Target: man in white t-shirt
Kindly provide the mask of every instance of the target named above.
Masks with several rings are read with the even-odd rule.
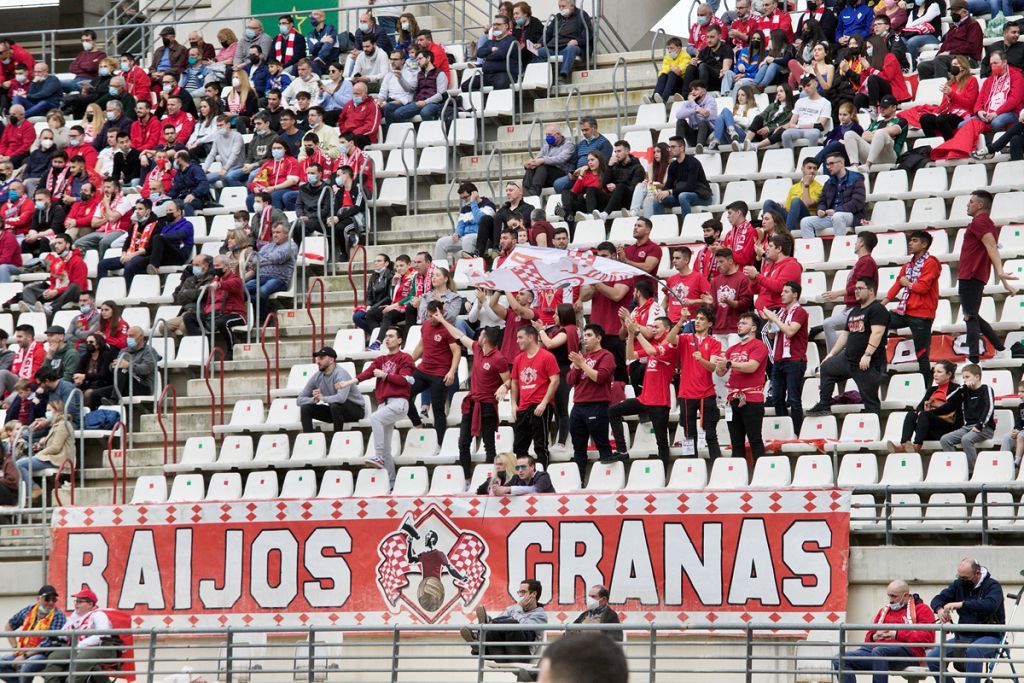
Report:
[[[101,666],[116,660],[119,650],[104,641],[105,634],[89,634],[90,631],[110,631],[113,627],[105,611],[97,607],[98,599],[94,591],[88,588],[84,588],[72,596],[75,600],[74,612],[68,614],[63,630],[79,632],[68,637],[66,646],[54,650],[51,654],[42,675],[46,680],[58,680],[57,674],[68,673],[67,680],[110,681],[108,677],[100,672]],[[75,661],[71,662],[71,648],[70,638],[75,638]],[[88,676],[91,671],[95,675]]]
[[[783,130],[781,140],[783,146],[787,148],[793,148],[798,140],[806,140],[808,145],[814,145],[818,143],[832,114],[831,103],[819,93],[817,80],[813,75],[807,74],[800,82],[805,96],[796,100],[792,117],[789,123],[782,125]]]

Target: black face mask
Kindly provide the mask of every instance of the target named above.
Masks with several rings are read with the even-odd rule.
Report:
[[[222,277],[224,274],[224,269],[220,268],[214,268],[210,270],[211,274],[216,277]]]
[[[973,590],[975,581],[971,578],[958,577],[961,587],[968,591]]]
[[[227,41],[220,41],[220,46],[221,44],[222,48],[226,48],[229,47],[230,43]]]
[[[704,239],[705,244],[709,246],[713,245],[716,241],[716,238],[713,236],[706,236]]]
[[[260,61],[260,57],[257,55],[250,55],[249,58],[250,63],[254,65],[258,65]]]
[[[91,343],[87,344],[86,345],[86,349],[87,353],[91,354],[95,352],[96,352],[97,348],[95,344]]]
[[[166,37],[162,39],[162,43],[164,47],[169,47],[172,43],[172,42],[170,38]]]
[[[955,77],[960,73],[960,69],[959,65],[953,64],[948,69],[949,75]]]

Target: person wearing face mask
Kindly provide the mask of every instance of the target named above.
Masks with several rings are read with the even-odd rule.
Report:
[[[15,167],[19,167],[29,152],[36,137],[34,125],[28,122],[25,115],[25,108],[19,104],[11,104],[8,113],[8,122],[0,136],[0,162],[9,162]]]
[[[416,37],[420,29],[415,16],[410,13],[404,13],[399,18],[397,31],[397,35],[392,53],[398,52],[403,60],[410,55],[410,49],[416,46]]]
[[[25,288],[22,293],[21,311],[25,312],[33,311],[45,313],[48,317],[69,303],[76,302],[80,293],[88,289],[88,269],[79,251],[71,248],[71,238],[66,235],[58,234],[51,239],[52,254],[47,257],[49,265],[49,277],[46,281],[35,283]]]
[[[379,25],[373,13],[367,10],[359,14],[357,27],[354,32],[353,47],[349,54],[354,58],[358,56],[357,53],[366,38],[372,37],[378,48],[384,51],[385,55],[394,50],[394,45],[392,37],[396,23],[392,17],[390,31]]]
[[[160,76],[168,74],[176,78],[181,74],[187,64],[188,52],[186,48],[176,41],[176,32],[173,26],[166,26],[160,31],[159,36],[160,41],[154,49],[152,56],[149,70],[151,75]]]
[[[118,67],[120,77],[124,80],[126,93],[134,98],[136,102],[145,101],[155,105],[155,95],[152,88],[152,82],[148,73],[137,63],[135,55],[129,52],[122,52],[119,56]]]
[[[346,59],[343,70],[344,76],[354,84],[363,82],[371,92],[378,92],[383,78],[390,70],[388,56],[389,52],[378,46],[376,40],[372,35],[364,36],[360,45],[362,50],[354,50]]]
[[[310,133],[316,135],[317,141],[315,149],[321,151],[329,160],[337,157],[341,150],[341,142],[339,132],[337,128],[327,125],[325,121],[326,113],[322,106],[311,106],[307,114],[307,121]],[[299,148],[298,161],[303,161],[308,157],[307,146],[305,144]]]
[[[287,290],[290,286],[298,250],[295,244],[289,239],[287,221],[273,224],[270,241],[262,243],[249,265],[246,275],[246,288],[250,300],[258,298],[260,317],[257,322],[261,324],[270,310],[269,299],[274,293]]]
[[[278,34],[273,38],[272,55],[281,65],[282,69],[292,73],[299,60],[306,58],[306,40],[294,29],[294,18],[290,15],[281,15],[278,19]]]
[[[608,605],[610,593],[608,588],[600,583],[589,588],[586,603],[586,610],[575,619],[573,623],[578,624],[619,624],[620,620],[617,612]],[[622,631],[611,631],[606,634],[616,641],[622,642]]]
[[[706,47],[708,43],[707,31],[712,26],[718,27],[720,34],[725,34],[725,26],[721,19],[715,16],[714,11],[708,3],[697,3],[694,22],[691,26],[685,46],[686,52],[692,57],[696,57],[700,51]]]
[[[81,354],[78,359],[76,368],[71,380],[78,389],[82,390],[85,403],[93,410],[100,408],[99,401],[94,398],[97,391],[113,387],[113,376],[112,365],[118,352],[117,348],[107,344],[102,334],[89,333],[80,345],[79,350]]]
[[[210,151],[202,165],[202,169],[206,176],[208,182],[212,184],[221,183],[222,188],[229,172],[241,168],[244,157],[243,150],[244,144],[242,135],[231,127],[231,117],[226,114],[217,115],[215,124],[216,130]],[[217,172],[211,170],[214,163],[220,163],[220,168]]]
[[[548,618],[543,606],[539,602],[543,588],[540,582],[534,579],[526,579],[519,584],[518,601],[493,618],[488,616],[483,606],[479,606],[476,611],[478,621],[482,624],[490,623],[499,624],[522,624],[525,628],[521,630],[490,630],[479,633],[467,627],[460,628],[460,634],[467,643],[472,643],[471,651],[474,656],[478,655],[478,644],[483,642],[483,658],[499,658],[503,662],[522,660],[533,661],[533,657],[539,652],[542,639],[541,633],[530,626],[548,624]],[[520,479],[522,457],[517,462],[515,481]],[[547,478],[547,473],[536,473],[537,477]],[[512,646],[504,643],[518,643]],[[520,643],[534,643],[531,645],[524,645]],[[504,489],[509,487],[495,487]]]
[[[556,124],[549,124],[545,130],[545,138],[539,150],[538,156],[528,159],[524,163],[525,172],[522,183],[524,194],[528,196],[540,196],[542,189],[546,187],[552,187],[557,180],[566,176],[574,166],[577,158],[575,144],[569,139],[564,136]]]
[[[203,311],[194,310],[184,314],[183,319],[186,331],[191,335],[200,335],[209,330],[211,322],[216,332],[215,336],[223,340],[224,346],[225,360],[232,361],[234,341],[232,329],[245,325],[247,309],[243,283],[236,265],[228,255],[218,255],[213,258],[212,279],[203,300]],[[199,319],[200,314],[202,318],[202,326]]]
[[[108,132],[113,131],[120,135],[130,135],[133,121],[126,116],[121,101],[117,99],[111,99],[106,104],[105,121],[99,133],[90,145],[98,152],[108,147]]]
[[[588,157],[592,151],[599,151],[605,160],[611,158],[613,151],[612,143],[598,130],[598,123],[595,116],[580,116],[578,124],[579,140],[574,147],[575,158],[571,163],[569,175],[555,179],[552,185],[556,193],[561,193],[571,188],[577,176],[583,173],[587,170]]]
[[[238,42],[234,57],[234,65],[238,67],[248,63],[251,55],[252,47],[258,47],[261,57],[269,56],[273,48],[273,37],[264,31],[262,22],[258,19],[253,18],[246,21],[244,31]]]
[[[131,230],[122,247],[122,253],[118,256],[102,258],[97,267],[97,278],[102,279],[108,275],[110,270],[123,269],[126,281],[129,287],[135,275],[145,272],[151,240],[158,223],[157,217],[153,215],[151,201],[140,197],[135,202],[131,219]]]
[[[160,231],[153,235],[149,252],[149,260],[145,271],[150,274],[158,274],[161,267],[170,266],[179,266],[188,262],[194,247],[194,229],[192,223],[186,219],[186,215],[181,205],[174,201],[169,201],[164,206],[167,213]]]
[[[966,0],[952,0],[949,4],[949,14],[952,24],[946,32],[937,55],[933,59],[918,63],[918,74],[921,79],[946,77],[954,56],[962,55],[970,59],[972,68],[981,61],[984,36],[980,24],[970,16]]]
[[[99,62],[108,55],[97,47],[97,37],[94,31],[87,29],[81,33],[81,43],[82,49],[70,64],[68,70],[75,76],[71,79],[62,82],[63,92],[78,92],[82,84],[90,81],[97,77]]]
[[[35,208],[33,202],[26,193],[24,185],[17,181],[10,185],[6,193],[5,201],[0,206],[0,218],[3,222],[3,227],[19,236],[25,235],[30,229]]]
[[[65,230],[69,235],[75,236],[81,231],[87,230],[91,232],[92,219],[100,202],[100,197],[95,185],[87,177],[85,182],[81,186],[81,190],[79,196],[65,195],[62,199],[65,206],[68,210],[64,224]]]
[[[191,156],[187,151],[180,151],[176,153],[174,162],[177,171],[174,177],[168,196],[182,205],[186,216],[191,216],[204,207],[209,199],[210,195],[210,185],[206,174],[201,167]]]
[[[321,164],[313,162],[305,166],[304,181],[299,187],[295,204],[297,219],[302,223],[304,232],[308,235],[314,232],[326,233],[326,227],[327,221],[331,214],[332,204],[331,190],[324,175],[329,172],[329,168],[326,172]],[[301,240],[301,234],[297,234],[295,238]]]
[[[64,381],[71,381],[78,365],[79,355],[73,345],[67,341],[65,328],[58,325],[52,325],[45,330],[46,338],[46,354],[41,368],[50,370]]]
[[[312,60],[313,70],[318,76],[325,73],[328,65],[337,61],[342,50],[349,51],[351,37],[346,33],[343,39],[339,36],[336,26],[326,23],[326,13],[322,10],[315,10],[310,13],[309,24],[312,28],[305,35],[307,55]]]
[[[68,329],[68,337],[76,348],[80,347],[93,333],[97,332],[100,321],[100,314],[95,301],[95,295],[90,289],[79,294],[79,315],[74,318]]]
[[[448,82],[444,72],[433,65],[433,54],[429,51],[421,51],[417,57],[419,69],[417,73],[411,101],[404,105],[386,108],[385,117],[389,124],[410,121],[417,115],[424,121],[435,120],[439,117],[443,100],[448,87]],[[464,87],[471,89],[478,88],[481,83],[497,88],[508,87],[508,76],[503,72],[499,74],[489,74],[485,72],[483,79],[475,77]],[[506,43],[512,39],[507,33],[504,39]]]
[[[166,326],[168,334],[184,335],[184,315],[195,311],[199,296],[202,291],[213,279],[213,258],[207,254],[198,254],[192,258],[190,267],[186,269],[181,281],[172,294],[172,303],[181,307],[178,317],[169,318],[166,322]],[[157,328],[154,333],[163,334],[163,328]]]
[[[54,202],[49,191],[44,188],[40,188],[33,193],[35,210],[33,214],[31,226],[21,245],[22,252],[37,257],[42,253],[50,251],[50,240],[58,234],[63,234],[66,215],[63,205],[59,202]]]
[[[841,672],[839,659],[832,660],[832,668],[838,672],[840,683],[856,683],[856,672],[875,671],[872,681],[877,683],[889,680],[886,672],[902,670],[916,663],[912,661],[899,661],[900,658],[919,659],[925,656],[925,645],[934,643],[935,631],[906,628],[894,629],[884,627],[890,625],[934,624],[935,614],[932,609],[918,594],[912,593],[906,581],[897,579],[889,583],[886,589],[888,604],[879,610],[873,621],[878,627],[867,632],[865,636],[865,645],[845,651]]]
[[[691,60],[691,56],[684,50],[681,39],[671,36],[666,43],[665,52],[659,72],[653,95],[644,99],[645,103],[656,102],[666,102],[672,99],[678,99],[682,92],[683,76]]]
[[[44,62],[37,62],[34,67],[31,79],[24,96],[11,96],[11,102],[25,106],[25,117],[39,116],[60,105],[63,93],[61,82],[54,76],[50,74],[48,65]]]
[[[538,60],[538,54],[543,40],[544,30],[544,23],[532,14],[532,8],[528,3],[522,1],[514,3],[511,18],[512,22],[512,34],[518,43],[523,52],[523,63],[527,64]]]
[[[46,128],[41,131],[37,140],[33,145],[25,163],[21,176],[26,188],[26,192],[29,196],[33,195],[36,188],[40,183],[42,178],[49,172],[52,160],[57,151],[53,130]]]
[[[269,192],[274,207],[285,210],[292,210],[286,201],[289,191],[300,184],[301,169],[295,157],[288,153],[287,142],[280,137],[276,137],[271,146],[271,159],[263,163],[250,183],[249,188],[252,193],[246,199],[247,209],[253,210],[255,202],[255,194],[262,192]]]
[[[594,34],[592,19],[585,11],[577,7],[575,0],[558,0],[558,14],[553,20],[548,22],[543,35],[543,45],[537,52],[538,58],[546,61],[549,57],[557,55],[563,57],[558,76],[559,83],[569,83],[577,58],[585,59],[592,52],[593,44],[589,41]]]
[[[216,57],[216,49],[213,45],[205,41],[202,32],[198,30],[192,30],[187,37],[187,42],[190,49],[197,49],[199,52],[199,58],[201,62],[208,63],[213,61]]]
[[[473,77],[463,86],[463,90],[478,90],[482,87],[491,87],[495,89],[508,89],[512,82],[518,80],[520,62],[525,63],[527,59],[521,53],[521,47],[510,31],[511,18],[500,14],[494,17],[487,38],[479,47],[477,53],[478,61],[482,61],[481,74]],[[424,71],[423,58],[432,57],[432,53],[424,52],[420,54],[421,67]],[[433,69],[432,60],[428,68]],[[444,91],[439,88],[439,94]],[[423,99],[417,96],[417,100]]]
[[[74,440],[65,417],[65,401],[52,396],[48,403],[44,419],[47,423],[48,428],[38,441],[33,442],[34,455],[22,458],[16,463],[22,482],[32,489],[32,498],[38,498],[42,492],[41,487],[32,480],[43,470],[60,467],[74,456]],[[44,376],[51,377],[51,382],[60,381],[52,370]],[[40,371],[40,376],[44,375],[44,371]],[[33,430],[34,437],[38,430]]]
[[[195,47],[188,48],[185,67],[181,72],[178,84],[180,88],[192,96],[197,97],[203,95],[203,89],[209,73],[207,65],[203,62],[200,49]]]
[[[6,89],[10,87],[15,74],[16,65],[22,64],[29,70],[33,69],[35,60],[29,52],[9,38],[0,38],[0,88]]]
[[[345,166],[352,168],[358,178],[362,180],[367,192],[372,192],[374,172],[371,162],[356,143],[353,133],[341,133],[339,137],[340,141],[340,154],[334,161],[334,168],[339,172]]]
[[[326,219],[326,223],[333,229],[339,253],[338,257],[340,261],[347,261],[350,248],[359,242],[359,235],[364,229],[365,194],[355,181],[353,167],[341,166],[337,170],[335,195],[333,200],[334,214]]]
[[[351,133],[357,146],[363,148],[370,144],[377,144],[381,118],[381,111],[372,98],[368,97],[368,89],[366,83],[356,83],[353,87],[353,98],[341,111],[338,122],[338,128],[341,133]]]
[[[245,73],[251,86],[259,97],[267,96],[268,86],[269,70],[264,58],[260,46],[256,45],[249,48],[249,53],[246,60],[241,64],[235,67],[233,74]]]
[[[142,329],[136,325],[128,328],[125,348],[120,351],[113,365],[114,382],[112,386],[95,390],[93,397],[100,405],[105,400],[110,400],[116,397],[141,396],[151,395],[153,391],[154,381],[160,358],[158,353],[147,341]]]

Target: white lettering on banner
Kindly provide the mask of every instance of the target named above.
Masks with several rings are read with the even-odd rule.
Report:
[[[119,609],[130,610],[141,604],[146,605],[149,609],[160,610],[164,608],[162,585],[153,530],[141,529],[134,533],[126,564],[124,580],[118,604]]]
[[[603,583],[603,578],[598,566],[603,556],[604,541],[600,530],[594,522],[564,522],[559,524],[559,572],[558,595],[560,604],[574,604],[576,594],[585,593],[592,585]]]
[[[348,600],[351,589],[351,574],[348,564],[342,555],[352,552],[352,538],[345,528],[321,528],[312,532],[304,544],[304,563],[314,580],[303,582],[303,595],[311,606],[317,608],[327,608],[342,605]],[[328,554],[329,549],[334,553]],[[324,586],[331,583],[331,587]]]
[[[66,563],[68,580],[67,590],[60,591],[68,600],[70,595],[87,586],[95,592],[101,604],[107,604],[108,594],[108,586],[103,574],[108,565],[108,544],[101,533],[81,533],[69,537]]]
[[[772,562],[772,556],[767,536],[764,519],[744,519],[741,525],[730,584],[728,600],[729,604],[742,605],[751,600],[757,600],[763,605],[776,605],[780,604],[775,573]]]
[[[253,598],[259,606],[265,609],[281,609],[288,606],[297,594],[298,542],[292,532],[285,530],[264,530],[257,535],[250,549],[250,586]],[[277,571],[277,577],[271,577],[272,565]]]
[[[239,530],[229,530],[225,532],[224,555],[224,579],[222,587],[218,588],[215,579],[201,579],[198,584],[200,601],[205,609],[228,609],[235,605],[241,597],[242,591],[242,577],[244,569],[242,562],[242,550],[243,532]]]
[[[179,610],[188,610],[192,608],[192,558],[193,532],[191,528],[186,527],[175,529],[175,541],[174,564],[175,568],[174,585],[174,609]]]
[[[684,576],[688,578],[691,585],[703,604],[710,605],[721,605],[722,598],[722,523],[707,523],[702,526],[703,545],[701,553],[703,560],[698,555],[693,543],[682,524],[665,524],[665,591],[664,602],[669,605],[681,605],[683,601],[683,582]]]
[[[507,542],[508,564],[508,595],[517,600],[518,585],[527,578],[534,578],[546,586],[553,586],[554,569],[552,564],[538,562],[531,567],[526,566],[530,548],[534,547],[541,552],[548,553],[552,552],[554,531],[548,522],[524,522],[517,525],[515,529],[509,534]]]
[[[643,521],[639,520],[625,520],[622,525],[612,577],[610,581],[610,602],[621,603],[628,599],[637,599],[643,604],[658,604],[658,591]]]
[[[782,590],[787,600],[793,605],[812,606],[821,604],[831,591],[831,576],[828,558],[823,550],[832,547],[832,533],[827,523],[823,521],[795,521],[783,535],[783,562],[797,576],[782,579]],[[812,551],[805,549],[808,544],[814,544],[818,550]],[[813,579],[813,584],[808,584],[808,579]]]

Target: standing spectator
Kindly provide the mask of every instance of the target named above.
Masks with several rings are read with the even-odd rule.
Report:
[[[716,363],[716,376],[723,377],[728,373],[726,384],[728,394],[727,399],[733,417],[728,423],[733,457],[739,457],[746,452],[746,445],[749,441],[751,456],[755,459],[764,456],[764,446],[762,432],[762,422],[764,415],[764,388],[766,380],[766,368],[769,354],[766,345],[756,336],[757,324],[754,314],[745,312],[739,316],[736,328],[741,340],[727,349],[724,355]]]
[[[710,296],[709,281],[701,272],[691,269],[692,251],[689,247],[684,246],[671,249],[671,263],[675,272],[665,280],[666,290],[661,306],[673,324],[680,322],[689,323],[703,303],[705,294]]]
[[[979,365],[969,363],[961,369],[963,384],[948,394],[945,403],[929,411],[936,417],[953,413],[963,415],[963,425],[946,433],[939,439],[942,450],[947,451],[957,450],[958,445],[965,454],[969,472],[972,472],[976,461],[978,444],[993,438],[995,427],[995,396],[991,386],[982,384],[982,371]]]
[[[803,218],[800,223],[802,238],[814,238],[817,231],[832,228],[835,236],[843,236],[851,229],[861,224],[866,215],[866,196],[864,176],[860,173],[847,170],[844,157],[841,153],[832,153],[826,159],[826,165],[829,172],[829,178],[824,185],[817,207],[817,215]]]
[[[845,329],[849,314],[857,304],[857,298],[855,294],[856,282],[864,276],[878,282],[878,269],[877,264],[871,255],[879,240],[874,233],[864,232],[857,235],[854,254],[857,260],[847,278],[845,289],[828,291],[822,296],[825,301],[835,301],[842,297],[842,305],[835,306],[830,317],[824,320],[822,329],[825,335],[826,350],[832,350],[841,331]],[[816,337],[818,333],[811,331],[811,338]]]
[[[619,312],[622,307],[628,306],[633,297],[634,278],[607,283],[598,283],[582,288],[579,299],[581,303],[592,299],[590,322],[601,325],[605,332],[601,346],[611,352],[616,359],[616,380],[626,381],[625,347],[622,341],[626,334],[621,334],[622,322]],[[597,247],[597,255],[607,258],[616,258],[617,248],[610,242],[602,242]]]
[[[704,430],[710,459],[722,456],[717,437],[717,426],[720,416],[712,374],[716,367],[715,358],[721,355],[723,345],[710,333],[715,321],[714,309],[705,305],[698,308],[693,315],[693,333],[679,333],[681,319],[675,324],[668,338],[671,343],[675,336],[680,361],[679,390],[680,419],[686,440],[692,440],[692,454],[696,456],[698,452],[698,412],[700,416],[700,426]]]
[[[712,197],[711,188],[701,163],[694,157],[686,156],[686,139],[677,135],[669,139],[669,152],[672,160],[668,168],[664,188],[654,194],[653,213],[657,215],[678,206],[682,217],[689,215],[693,206],[705,206],[711,203]]]
[[[789,280],[782,288],[780,306],[777,311],[770,308],[764,309],[763,315],[776,329],[771,349],[772,371],[771,384],[776,416],[791,416],[794,433],[799,434],[803,421],[802,392],[804,377],[807,365],[808,325],[808,312],[798,303],[802,290],[799,280]]]
[[[722,239],[722,247],[732,250],[734,260],[739,268],[743,268],[754,263],[755,259],[755,247],[758,239],[756,230],[747,218],[749,211],[747,204],[742,201],[736,201],[729,204],[726,209],[726,218],[730,225],[730,229],[725,234]]]
[[[750,289],[755,295],[755,309],[760,313],[783,306],[783,292],[788,283],[801,281],[803,269],[801,264],[793,255],[793,239],[787,233],[773,234],[765,248],[761,271],[751,265],[745,266],[742,273],[750,280]],[[805,324],[804,329],[805,335],[807,330]]]
[[[306,41],[294,28],[294,18],[288,14],[279,16],[278,23],[279,34],[273,38],[272,55],[281,65],[282,69],[292,73],[298,62],[306,57]]]
[[[97,77],[99,64],[108,55],[96,47],[96,33],[90,29],[86,29],[81,34],[81,41],[82,49],[69,65],[68,69],[75,77],[61,83],[65,92],[78,92],[83,84],[90,82]]]
[[[821,377],[818,403],[805,413],[810,416],[830,414],[831,397],[838,381],[854,379],[863,401],[866,412],[879,414],[882,408],[879,399],[879,386],[886,373],[886,348],[889,313],[876,299],[877,282],[868,277],[859,277],[854,288],[858,305],[848,314],[846,327],[821,363]]]
[[[348,386],[339,389],[338,385],[352,379],[349,373],[337,364],[337,354],[333,348],[323,347],[314,354],[314,359],[319,371],[311,377],[297,397],[303,433],[313,433],[313,420],[331,423],[336,433],[345,430],[345,423],[354,423],[364,418],[366,413],[366,401],[359,389]]]
[[[819,162],[813,157],[806,157],[801,165],[801,178],[792,185],[783,206],[770,199],[765,201],[762,208],[762,214],[774,211],[786,216],[786,226],[793,234],[799,229],[801,220],[809,216],[812,209],[816,211],[821,195],[823,187],[816,177],[820,166]]]
[[[569,430],[572,438],[573,458],[579,468],[581,479],[585,476],[588,445],[592,439],[602,462],[610,462],[614,460],[608,438],[609,428],[609,406],[611,398],[611,388],[615,365],[615,360],[611,353],[601,347],[604,330],[597,323],[585,326],[582,338],[581,351],[569,352],[571,366],[566,379],[568,385],[575,388],[575,400],[569,416]]]
[[[597,119],[592,116],[582,116],[579,120],[578,129],[580,136],[580,140],[575,146],[576,159],[574,165],[570,167],[570,175],[554,180],[553,186],[556,193],[561,193],[570,188],[575,181],[576,177],[572,172],[574,170],[581,173],[587,169],[588,157],[591,152],[597,151],[601,153],[603,159],[610,159],[612,152],[612,144],[604,135],[599,132]]]
[[[999,582],[994,579],[990,571],[971,558],[964,558],[957,567],[957,575],[953,582],[932,599],[930,606],[936,615],[938,623],[951,623],[955,611],[958,625],[965,626],[973,624],[998,625],[1005,624],[1004,591]],[[968,680],[978,681],[988,661],[995,659],[998,646],[1003,640],[1005,634],[996,632],[974,632],[959,630],[945,643],[946,647],[953,647],[957,658],[961,659]],[[949,664],[940,660],[944,651],[939,646],[928,651],[926,656],[928,668],[935,674],[947,675],[941,668]]]
[[[881,302],[884,307],[894,300],[898,303],[890,313],[889,325],[891,329],[910,327],[920,371],[926,383],[929,379],[931,372],[929,356],[932,325],[938,305],[939,289],[938,281],[941,271],[941,264],[929,251],[933,239],[930,233],[919,230],[911,233],[908,240],[909,261],[902,266],[895,281]]]
[[[701,80],[694,80],[688,84],[689,96],[676,113],[676,136],[684,138],[687,144],[692,147],[696,145],[696,153],[700,154],[712,133],[718,116],[716,99],[708,93],[708,84]]]
[[[548,124],[545,133],[545,140],[541,146],[537,157],[527,159],[524,165],[526,172],[523,179],[524,193],[529,196],[540,196],[543,188],[553,186],[555,182],[564,177],[571,171],[570,165],[576,160],[575,152],[577,148],[572,141],[564,137],[557,124]]]
[[[546,61],[553,56],[560,56],[562,60],[558,74],[559,83],[566,84],[570,82],[576,58],[585,58],[592,53],[593,41],[595,37],[593,24],[588,14],[576,6],[575,0],[558,0],[558,15],[544,27],[543,44],[537,56]]]
[[[921,80],[946,76],[955,56],[962,55],[971,60],[972,67],[982,59],[983,31],[980,25],[974,18],[970,17],[966,0],[952,0],[949,4],[949,14],[952,24],[946,33],[935,59],[918,63],[918,75]]]
[[[633,231],[634,244],[616,247],[616,257],[621,261],[631,266],[645,271],[655,278],[662,258],[662,248],[650,239],[650,235],[653,225],[650,219],[640,217],[635,220]]]
[[[963,422],[963,412],[962,407],[950,413],[945,413],[940,417],[932,411],[945,403],[949,395],[960,387],[954,381],[956,366],[952,361],[944,360],[937,363],[932,372],[933,382],[926,391],[923,398],[913,411],[906,412],[900,444],[887,443],[890,452],[920,452],[925,441],[938,440],[948,433],[958,428]]]
[[[1009,293],[1014,293],[1015,289],[1010,282],[1017,277],[1004,271],[996,240],[998,231],[989,215],[994,195],[985,190],[977,190],[972,193],[967,206],[967,213],[972,219],[966,230],[959,260],[958,279],[958,290],[967,330],[968,360],[976,365],[980,359],[979,341],[982,334],[996,351],[1002,351],[1004,347],[989,323],[980,317],[979,313],[984,288],[993,268],[997,279]]]
[[[505,331],[502,342],[502,351],[510,364],[520,352],[517,335],[518,329],[532,325],[531,321],[537,317],[537,312],[533,309],[534,295],[533,290],[521,290],[515,293],[505,292],[505,306],[498,303],[502,292],[494,291],[491,295],[487,306],[497,318],[505,321]]]
[[[853,164],[863,163],[859,170],[869,172],[873,163],[893,164],[902,152],[908,131],[908,122],[897,115],[899,102],[891,95],[885,95],[878,103],[878,116],[871,123],[866,131],[859,135],[853,131],[845,133],[844,142],[849,160]]]
[[[717,273],[711,280],[710,285],[712,300],[716,307],[714,332],[717,335],[736,334],[741,314],[752,310],[753,296],[748,280],[738,268],[732,250],[722,246],[715,253]]]
[[[421,328],[421,339],[411,355],[413,362],[423,359],[413,373],[413,382],[410,389],[408,417],[415,427],[422,427],[422,421],[413,404],[417,395],[429,390],[438,452],[444,439],[444,434],[447,428],[447,391],[456,381],[458,365],[462,355],[461,345],[442,322],[445,316],[445,302],[436,299],[427,302],[425,319]]]
[[[560,380],[559,368],[554,356],[547,350],[540,347],[537,331],[533,327],[525,326],[515,331],[516,341],[520,351],[513,361],[510,391],[514,429],[514,440],[513,449],[517,456],[527,456],[531,442],[541,464],[547,467],[549,458],[548,438],[549,408]],[[511,328],[506,326],[506,335],[511,334]]]
[[[818,82],[815,76],[809,74],[802,77],[800,84],[803,91],[803,96],[796,100],[790,121],[782,126],[781,142],[784,147],[793,148],[798,140],[806,140],[808,145],[816,145],[821,138],[823,130],[832,115],[831,102],[820,95]]]
[[[395,467],[391,449],[393,430],[396,423],[407,416],[409,405],[409,390],[413,383],[414,362],[409,355],[401,351],[402,337],[398,329],[391,326],[385,333],[383,339],[385,353],[378,356],[355,378],[342,382],[338,389],[345,389],[372,377],[376,378],[374,393],[378,406],[370,418],[373,439],[374,455],[366,460],[366,466],[385,470],[392,486],[395,478]]]
[[[428,50],[434,54],[434,65],[445,73],[449,83],[454,83],[452,76],[450,65],[447,55],[443,47],[432,40],[432,34],[430,30],[419,30],[416,36],[416,47],[421,51]]]

